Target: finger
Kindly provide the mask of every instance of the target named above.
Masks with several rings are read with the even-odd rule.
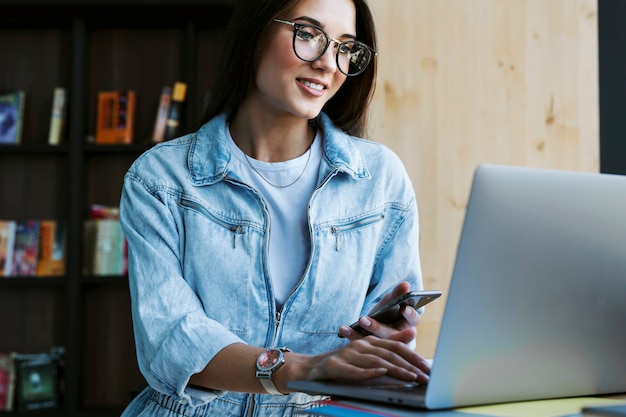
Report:
[[[355,342],[355,346],[360,352],[359,356],[355,356],[352,360],[353,364],[360,367],[386,368],[388,370],[387,375],[406,381],[419,381],[423,382],[427,381],[430,370],[428,363],[420,355],[408,348],[405,344],[391,341],[384,341],[380,343],[380,339],[370,337],[363,341]]]
[[[410,291],[410,285],[407,281],[402,281],[395,286],[392,290],[385,294],[377,304],[375,308],[382,305],[387,303],[404,294]]]
[[[351,341],[359,339],[364,337],[362,334],[357,331],[356,331],[349,326],[345,325],[342,325],[339,330],[339,334],[344,337]]]
[[[407,305],[402,309],[401,313],[406,323],[405,325],[397,327],[401,329],[404,327],[415,327],[419,324],[421,316],[413,307]]]
[[[306,379],[315,380],[325,379],[342,380],[358,380],[376,378],[384,375],[388,372],[386,367],[377,365],[372,354],[364,353],[372,348],[368,342],[359,340],[333,352],[320,356],[313,368],[306,374]],[[368,360],[367,356],[371,356]]]
[[[383,324],[368,316],[364,316],[359,319],[360,326],[372,334],[383,339],[401,340],[405,343],[411,342],[416,336],[416,331],[414,323],[419,322],[419,316],[412,307],[413,313],[408,315],[412,318],[410,323],[403,319],[395,323],[391,326]],[[353,336],[352,340],[358,338]]]
[[[408,344],[412,342],[416,337],[416,329],[413,327],[411,327],[400,331],[396,330],[393,334],[386,339],[402,342],[404,344]]]
[[[349,381],[360,381],[379,378],[387,374],[388,370],[383,367],[372,368],[356,366],[349,363],[342,363],[328,368],[328,377],[323,379],[328,379],[346,382]]]

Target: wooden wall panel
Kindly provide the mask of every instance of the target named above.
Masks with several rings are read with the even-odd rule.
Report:
[[[433,355],[443,311],[473,172],[479,163],[486,162],[597,172],[599,168],[599,126],[597,36],[597,0],[370,0],[379,35],[379,77],[371,118],[370,138],[388,145],[401,156],[413,181],[418,197],[421,226],[421,254],[426,289],[442,289],[445,297],[429,306],[418,329],[418,350],[428,357]]]

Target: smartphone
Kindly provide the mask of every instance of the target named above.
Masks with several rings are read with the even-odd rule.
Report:
[[[423,291],[413,291],[406,293],[384,305],[367,315],[368,316],[384,324],[391,324],[401,319],[401,311],[406,305],[414,307],[413,308],[418,309],[441,296],[441,291],[437,290],[425,290]],[[352,329],[364,335],[372,334],[370,332],[362,328],[357,321],[350,325]]]

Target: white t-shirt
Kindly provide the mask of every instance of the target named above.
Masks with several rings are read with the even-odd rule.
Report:
[[[237,146],[229,134],[229,145],[233,154],[232,169],[243,181],[258,190],[266,201],[270,215],[269,269],[277,305],[282,305],[303,275],[309,258],[310,248],[310,241],[307,223],[307,208],[309,199],[317,183],[322,154],[322,139],[319,130],[309,150],[296,159],[280,162],[263,162],[246,156]],[[289,185],[283,188],[277,187]]]

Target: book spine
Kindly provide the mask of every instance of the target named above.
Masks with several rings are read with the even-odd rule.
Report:
[[[165,132],[166,124],[168,118],[172,95],[172,89],[168,86],[164,86],[162,89],[158,108],[153,132],[152,141],[154,143],[158,143],[163,141],[165,136]]]
[[[22,138],[23,115],[24,111],[25,93],[21,91],[0,92],[0,143],[7,144],[12,144],[16,145],[21,144]]]
[[[15,241],[16,227],[16,222],[11,220],[0,221],[0,276],[10,276],[12,272],[13,257]]]
[[[66,108],[66,90],[61,87],[54,88],[49,132],[48,145],[60,145],[62,141],[65,130]]]
[[[66,230],[63,223],[55,220],[40,220],[39,254],[39,258],[37,266],[37,276],[41,277],[56,276],[62,276],[65,272],[65,248]]]
[[[174,86],[169,112],[166,125],[164,140],[170,140],[177,136],[180,132],[180,126],[182,118],[183,108],[186,96],[187,84],[182,82],[176,82]]]
[[[8,353],[0,352],[0,411],[13,411],[13,403],[15,388],[15,368],[14,353]]]
[[[135,92],[132,90],[126,92],[114,91],[102,92],[98,93],[98,106],[96,136],[96,144],[128,144],[132,143],[135,111]]]
[[[99,219],[94,222],[96,222],[93,275],[122,275],[124,271],[124,240],[119,220],[105,219]]]
[[[39,246],[39,220],[26,220],[17,223],[16,228],[12,270],[11,276],[35,276],[37,272],[37,266]]]
[[[126,256],[125,255],[126,241],[123,234],[119,220],[107,218],[87,219],[84,224],[84,245],[85,249],[84,254],[83,270],[85,274],[101,275],[123,275],[125,271]]]

